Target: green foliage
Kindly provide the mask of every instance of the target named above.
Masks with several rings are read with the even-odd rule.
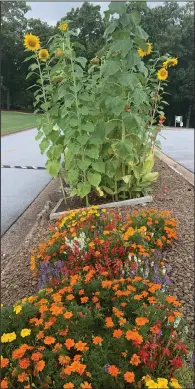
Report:
[[[126,12],[128,8],[126,3],[111,3],[108,10],[111,20],[107,19],[107,28],[105,32],[105,45],[99,54],[87,66],[87,58],[76,55],[75,44],[79,34],[70,28],[71,22],[66,31],[60,31],[51,37],[49,50],[50,56],[48,60],[44,62],[40,60],[37,54],[33,56],[34,62],[29,67],[31,73],[41,74],[37,81],[34,106],[44,114],[38,126],[38,139],[43,138],[40,144],[41,153],[46,152],[48,160],[46,166],[49,173],[55,177],[60,173],[61,168],[65,166],[65,177],[70,186],[72,194],[85,198],[88,206],[88,194],[93,190],[105,195],[112,195],[115,200],[142,196],[148,193],[151,183],[157,179],[158,174],[153,172],[154,159],[153,150],[158,132],[159,115],[163,115],[164,90],[165,82],[158,82],[156,71],[169,56],[160,57],[155,54],[153,58],[146,62],[142,58],[138,49],[148,50],[148,36],[140,26],[140,13],[135,10],[130,14]],[[117,13],[118,17],[114,20],[112,15]],[[82,10],[90,6],[86,4]]]

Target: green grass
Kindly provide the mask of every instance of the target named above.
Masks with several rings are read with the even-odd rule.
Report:
[[[42,115],[30,113],[25,114],[20,112],[2,111],[1,114],[1,135],[3,135],[11,133],[17,131],[21,131],[30,128],[36,127],[36,120]]]

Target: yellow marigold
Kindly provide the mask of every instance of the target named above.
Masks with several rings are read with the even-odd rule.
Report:
[[[160,80],[166,80],[168,77],[168,70],[167,72],[166,68],[162,67],[164,68],[159,69],[157,73],[157,78]]]
[[[21,333],[21,335],[23,338],[29,336],[31,333],[31,329],[30,329],[24,328],[26,329],[22,329],[20,335]]]
[[[26,48],[27,49],[31,51],[37,51],[40,47],[40,38],[37,36],[33,35],[30,33],[31,34],[26,34],[24,37],[24,45]]]
[[[4,333],[1,337],[1,343],[9,343],[15,340],[16,338],[16,336],[15,332],[11,332],[13,333]]]
[[[168,389],[168,380],[164,378],[158,378],[157,380],[158,388],[167,389]]]
[[[148,42],[147,45],[148,43],[148,47],[147,51],[140,48],[139,47],[137,51],[140,57],[143,57],[147,55],[151,54],[152,50],[152,44]]]
[[[163,63],[163,67],[166,68],[168,67],[175,66],[178,64],[178,58],[177,58],[173,57],[175,58],[170,58]]]
[[[39,59],[43,61],[46,61],[49,57],[49,53],[47,49],[41,49],[39,52]]]
[[[20,305],[18,305],[14,307],[14,311],[16,314],[16,315],[20,313],[22,310],[22,306]]]
[[[170,383],[173,388],[178,389],[182,389],[182,386],[181,386],[176,378],[171,378]]]
[[[59,25],[58,29],[62,31],[66,31],[68,27],[68,24],[64,23],[63,23]]]

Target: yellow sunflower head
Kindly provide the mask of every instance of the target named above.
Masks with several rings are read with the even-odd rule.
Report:
[[[67,23],[63,23],[59,25],[58,29],[62,31],[66,31],[68,27],[68,24]]]
[[[41,49],[39,52],[39,59],[43,61],[46,61],[49,57],[49,53],[47,49]]]
[[[176,66],[178,63],[178,58],[170,58],[163,63],[163,67],[166,68],[172,66]]]
[[[142,50],[144,49],[138,48],[138,49],[137,51],[140,57],[143,57],[147,55],[151,54],[152,50],[152,44],[148,42],[147,45],[148,45],[148,49],[146,50]]]
[[[159,69],[157,73],[157,78],[160,80],[166,80],[168,77],[168,70],[167,72],[166,68],[162,67],[164,68]]]
[[[40,47],[40,38],[37,36],[33,35],[30,33],[31,34],[26,34],[24,37],[24,45],[26,48],[27,49],[31,51],[37,51]]]

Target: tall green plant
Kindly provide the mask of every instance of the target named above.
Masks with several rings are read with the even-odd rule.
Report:
[[[30,66],[31,72],[28,76],[39,73],[35,95],[35,105],[44,113],[43,117],[39,122],[37,140],[41,139],[40,146],[41,152],[47,154],[46,168],[53,177],[60,175],[63,189],[64,180],[69,184],[73,194],[86,199],[86,205],[89,205],[88,194],[95,190],[101,195],[111,195],[116,201],[120,198],[139,197],[148,192],[150,184],[157,178],[158,173],[152,172],[154,161],[154,144],[158,145],[156,138],[164,119],[164,115],[162,109],[165,102],[163,98],[164,82],[168,75],[167,68],[174,59],[169,59],[168,55],[160,58],[156,52],[154,58],[147,63],[142,59],[152,52],[152,46],[148,41],[148,36],[140,26],[140,15],[137,11],[127,14],[126,3],[110,3],[108,14],[112,15],[116,13],[120,16],[116,19],[111,19],[105,32],[106,44],[93,60],[87,70],[87,58],[75,56],[75,48],[80,44],[75,41],[76,33],[68,28],[68,20],[59,25],[59,33],[51,37],[49,52],[45,49],[40,49],[39,38],[31,35],[25,37],[27,49],[35,52],[30,58],[37,61]],[[37,44],[32,45],[33,38]]]

